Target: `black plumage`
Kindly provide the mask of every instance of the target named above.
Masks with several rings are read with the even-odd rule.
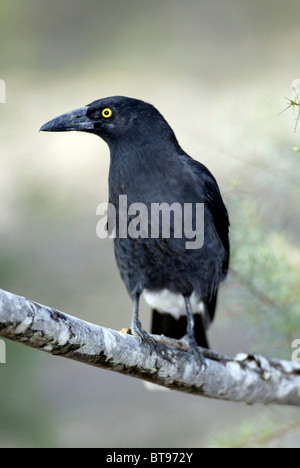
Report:
[[[193,204],[193,208],[198,203],[204,203],[204,245],[199,249],[186,249],[187,238],[184,233],[181,238],[174,238],[175,220],[171,218],[171,238],[163,238],[161,231],[157,237],[120,238],[118,228],[114,242],[116,260],[122,278],[130,295],[134,301],[134,311],[132,325],[133,332],[141,337],[145,342],[149,341],[138,319],[138,306],[140,294],[145,291],[145,298],[153,308],[152,332],[178,338],[186,334],[192,349],[195,349],[195,339],[200,346],[208,347],[205,331],[214,317],[219,283],[227,276],[229,257],[229,240],[228,236],[229,224],[228,214],[215,179],[206,167],[186,154],[180,146],[173,131],[158,110],[151,105],[140,100],[118,96],[98,100],[84,107],[58,117],[43,126],[41,131],[66,131],[77,130],[96,134],[106,141],[110,149],[111,159],[109,175],[109,202],[115,206],[118,215],[120,195],[126,195],[128,206],[134,203],[143,203],[150,211],[153,203],[180,204],[183,208],[185,203]],[[147,220],[151,234],[151,221],[150,216]],[[193,229],[195,226],[195,211],[193,211]],[[134,218],[131,214],[127,219],[127,224]]]

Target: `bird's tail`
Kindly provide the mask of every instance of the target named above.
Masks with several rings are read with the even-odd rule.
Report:
[[[187,326],[187,319],[186,314],[176,318],[171,314],[158,311],[154,309],[152,312],[152,325],[151,332],[158,335],[162,334],[171,338],[180,339],[186,334]],[[214,317],[217,301],[217,292],[210,300],[203,303],[204,307],[202,312],[194,313],[194,327],[195,337],[198,345],[209,350],[209,343],[207,337],[207,330]]]
[[[186,334],[187,326],[187,316],[181,316],[177,319],[169,313],[163,313],[153,309],[152,314],[152,324],[151,333],[159,335],[163,334],[164,335],[171,338],[180,339]],[[196,313],[198,314],[194,314],[194,325],[195,337],[198,345],[205,348],[209,348],[203,317],[201,313]]]

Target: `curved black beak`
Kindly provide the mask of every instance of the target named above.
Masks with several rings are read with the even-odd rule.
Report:
[[[94,125],[92,121],[87,114],[88,106],[86,106],[69,112],[57,117],[43,125],[39,131],[52,132],[77,131],[85,131],[89,132],[94,130]]]

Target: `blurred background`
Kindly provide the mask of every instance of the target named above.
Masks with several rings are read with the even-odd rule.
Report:
[[[291,358],[293,339],[300,338],[299,314],[300,278],[300,215],[300,127],[294,132],[296,114],[290,109],[279,115],[287,105],[286,97],[291,97],[293,79],[300,78],[299,55],[299,0],[184,0],[63,0],[0,0],[0,78],[6,82],[6,104],[0,104],[0,287],[92,322],[118,329],[130,325],[132,306],[115,266],[112,242],[96,238],[96,206],[107,199],[109,158],[108,148],[100,138],[85,134],[39,134],[40,126],[55,116],[99,98],[117,94],[139,98],[153,103],[169,121],[185,151],[209,167],[217,178],[231,217],[232,270],[228,280],[222,285],[217,317],[209,335],[213,350],[232,356],[241,351],[259,352],[269,357]],[[0,447],[300,447],[300,415],[296,408],[253,406],[208,400],[175,392],[148,392],[141,381],[52,356],[7,341],[7,364],[0,364]],[[142,305],[142,323],[148,329],[150,320],[147,307]]]

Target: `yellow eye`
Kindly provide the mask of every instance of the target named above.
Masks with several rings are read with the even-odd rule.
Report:
[[[110,108],[106,108],[102,110],[102,115],[104,118],[108,118],[112,116],[112,110]]]

